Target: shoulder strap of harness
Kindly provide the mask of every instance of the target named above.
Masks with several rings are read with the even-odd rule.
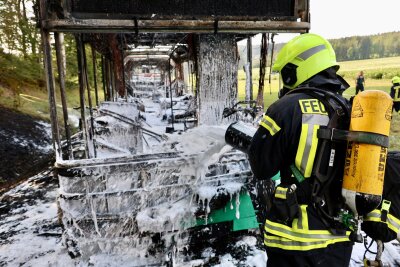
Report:
[[[348,102],[342,97],[333,92],[317,88],[309,87],[304,87],[293,90],[287,94],[303,93],[315,98],[316,98],[324,104],[330,118],[327,126],[321,128],[318,132],[318,136],[321,140],[318,145],[318,152],[315,159],[313,173],[319,185],[314,185],[313,192],[313,198],[322,195],[329,184],[328,181],[334,176],[335,172],[333,158],[329,159],[332,162],[325,171],[321,169],[322,165],[326,164],[326,151],[330,150],[327,156],[334,157],[332,154],[335,148],[335,140],[328,138],[322,138],[321,133],[327,130],[337,129],[346,130],[349,128],[351,108]]]
[[[314,180],[312,186],[312,203],[313,203],[325,224],[330,228],[332,232],[343,232],[341,226],[332,224],[336,224],[333,218],[336,214],[338,205],[339,206],[345,203],[337,203],[337,201],[331,201],[329,195],[329,189],[333,180],[341,170],[337,167],[336,158],[344,155],[335,155],[336,147],[339,144],[332,139],[321,139],[319,135],[320,141],[318,144],[317,154],[314,163],[313,174]],[[341,129],[346,130],[349,128],[351,108],[347,100],[332,92],[316,88],[307,87],[295,89],[287,94],[303,93],[315,98],[323,103],[329,115],[329,121],[327,126],[320,129],[318,133],[321,132],[328,129]],[[343,146],[343,142],[339,145]]]

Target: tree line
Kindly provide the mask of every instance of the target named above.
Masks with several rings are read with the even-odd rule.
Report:
[[[355,36],[329,40],[333,47],[336,53],[337,61],[343,61],[356,60],[378,58],[387,57],[400,56],[400,32],[389,32],[380,34],[365,36]]]
[[[37,21],[35,13],[36,1],[34,0],[0,0],[0,48],[6,52],[19,55],[26,59],[29,58],[39,58],[41,49],[39,30],[37,27]]]
[[[337,61],[345,61],[378,58],[400,56],[400,32],[389,32],[379,34],[364,36],[356,36],[333,39],[329,39],[329,41],[332,45],[336,53]],[[253,43],[252,47],[253,63],[253,67],[257,68],[259,66],[260,44]],[[239,68],[242,68],[247,61],[247,51],[245,45],[240,45],[238,49],[240,57]],[[284,44],[282,43],[277,43],[274,47],[274,59]],[[268,51],[267,66],[270,66],[271,46],[270,44]]]

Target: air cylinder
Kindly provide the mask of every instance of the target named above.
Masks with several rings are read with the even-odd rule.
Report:
[[[356,215],[361,216],[365,215],[378,207],[382,199],[383,187],[385,170],[387,151],[387,147],[379,145],[356,142],[348,142],[346,154],[344,174],[342,190],[342,195],[346,199],[346,203],[349,207]],[[352,107],[350,126],[350,131],[371,133],[378,134],[372,137],[381,140],[389,137],[393,101],[390,96],[385,92],[376,90],[370,90],[359,93],[355,96]]]

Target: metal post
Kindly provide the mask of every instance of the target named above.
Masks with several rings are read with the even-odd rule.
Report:
[[[115,95],[116,85],[115,80],[115,76],[114,67],[115,69],[114,63],[111,59],[109,62],[110,66],[109,71],[110,69],[111,86],[110,95],[112,99],[112,101],[116,101]]]
[[[173,133],[174,129],[174,121],[173,104],[172,94],[171,79],[171,58],[169,58],[169,63],[168,68],[169,68],[168,72],[169,76],[168,75],[169,79],[169,88],[170,90],[169,89],[171,104],[171,118],[172,130]]]
[[[93,73],[94,79],[94,84],[95,94],[96,106],[100,105],[99,104],[98,95],[97,75],[97,69],[96,52],[94,47],[93,45],[91,46],[92,58]]]
[[[111,83],[110,70],[110,66],[109,61],[106,57],[104,62],[105,64],[105,78],[106,88],[107,101],[111,101]]]
[[[168,96],[168,92],[167,81],[167,77],[165,75],[165,70],[162,72],[164,72],[163,76],[164,80],[165,96],[166,99]],[[168,62],[169,64],[169,59]]]
[[[274,36],[277,34],[272,33],[271,36],[271,58],[270,63],[269,80],[270,94],[272,94],[271,87],[271,81],[272,69],[273,63],[274,51],[275,47]],[[279,89],[281,88],[280,85],[280,81],[279,84]]]
[[[108,95],[109,101],[113,101],[113,83],[111,66],[112,66],[111,60],[108,59],[107,62],[107,68],[108,76],[107,74],[108,80],[108,88],[107,86],[108,91]]]
[[[129,99],[128,98],[128,95],[126,83],[125,74],[125,68],[124,59],[125,55],[124,54],[124,50],[121,44],[121,56],[122,72],[123,72],[122,76],[124,87],[125,100]]]
[[[79,89],[80,104],[81,116],[81,128],[85,142],[85,156],[89,158],[89,154],[87,131],[86,119],[85,110],[85,99],[84,95],[85,87],[84,89],[85,84],[84,69],[83,48],[84,50],[82,39],[82,34],[77,34],[76,37],[77,51],[78,67]]]
[[[264,110],[264,86],[265,74],[267,62],[268,44],[269,34],[263,33],[262,36],[261,44],[260,49],[260,55],[259,84],[258,92],[257,97],[257,105],[262,107],[262,110]]]
[[[73,159],[71,139],[71,134],[69,122],[68,117],[68,113],[66,97],[65,76],[65,60],[64,37],[64,33],[54,33],[56,49],[56,54],[58,71],[60,88],[61,101],[62,105],[64,124],[67,144],[68,154],[69,159]]]
[[[233,122],[237,116],[232,116],[228,118],[224,118],[222,113],[224,108],[233,106],[237,101],[237,74],[238,70],[237,59],[237,44],[234,35],[216,34],[218,35],[200,35],[200,42],[197,54],[198,58],[198,87],[196,91],[198,92],[198,119],[199,125],[214,125],[227,124]]]
[[[192,68],[189,60],[187,63],[188,65],[188,74],[189,86],[188,86],[190,89],[192,94],[193,92],[192,77]]]
[[[41,30],[41,34],[43,46],[44,57],[44,61],[46,80],[50,109],[50,113],[52,133],[53,147],[56,153],[56,159],[61,158],[61,146],[60,141],[59,128],[57,118],[56,102],[55,91],[55,85],[52,66],[51,48],[50,39],[50,33],[42,28]]]
[[[250,35],[247,39],[247,59],[249,66],[249,77],[248,77],[250,81],[249,84],[249,94],[250,92],[249,100],[253,100],[253,90],[252,73],[252,39]]]
[[[107,101],[111,101],[111,89],[110,91],[111,81],[109,63],[109,61],[106,57],[105,59],[105,71],[106,85],[106,89]]]
[[[102,75],[102,84],[104,97],[104,101],[108,100],[107,99],[106,86],[106,76],[105,78],[106,73],[105,71],[106,69],[105,64],[105,60],[103,54],[101,57],[101,61],[102,71],[101,69]]]
[[[116,62],[115,61],[111,61],[111,65],[113,84],[113,88],[112,93],[114,101],[117,101],[119,96],[119,93],[117,85],[117,77],[115,71],[116,66]]]
[[[94,121],[93,114],[92,99],[90,89],[90,85],[88,75],[88,69],[86,52],[84,43],[83,45],[82,43],[83,48],[84,72],[86,86],[88,98],[89,111],[90,119],[90,123],[89,140],[93,142],[92,143],[94,157],[97,157],[94,138]]]

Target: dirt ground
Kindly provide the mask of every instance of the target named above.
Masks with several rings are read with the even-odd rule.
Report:
[[[51,143],[50,125],[45,122],[37,120],[30,116],[22,114],[0,106],[0,190],[0,194],[13,185],[37,173],[52,162],[53,154]]]

